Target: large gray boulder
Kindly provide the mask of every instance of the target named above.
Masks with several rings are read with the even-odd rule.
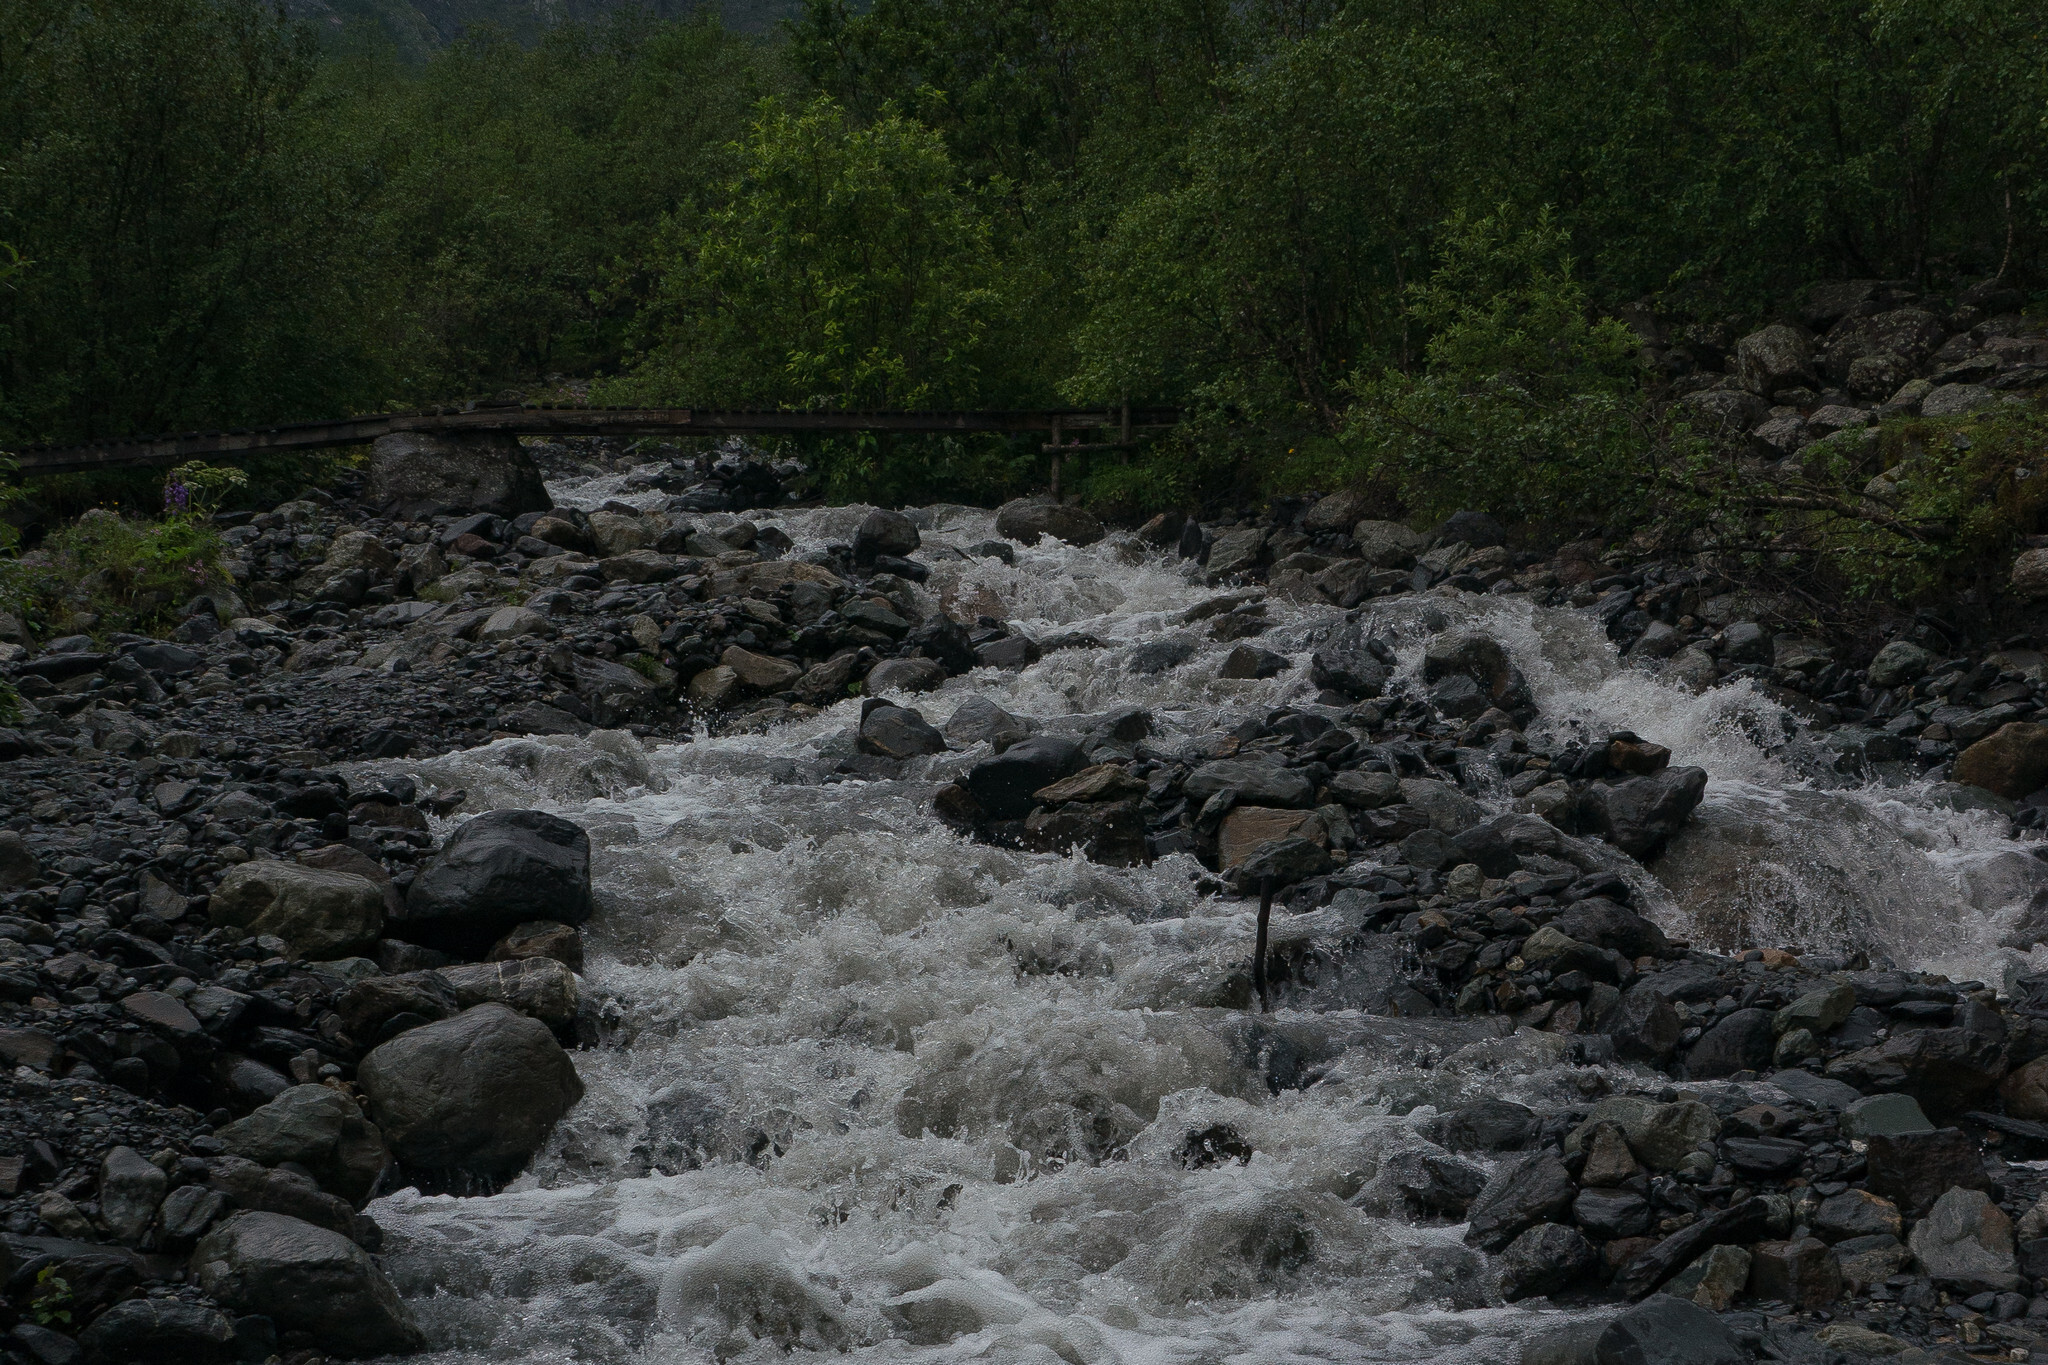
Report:
[[[364,876],[280,861],[251,861],[234,866],[223,878],[209,902],[208,914],[213,926],[236,928],[251,936],[273,935],[284,940],[295,957],[331,961],[372,947],[385,925],[385,900],[381,886]]]
[[[1379,696],[1391,674],[1394,656],[1390,647],[1373,636],[1365,620],[1352,620],[1338,627],[1311,655],[1311,678],[1318,686],[1335,690],[1353,698],[1370,698]]]
[[[1582,798],[1581,809],[1587,830],[1641,861],[1658,852],[1679,832],[1702,798],[1708,777],[1703,768],[1671,768],[1653,776],[1637,777],[1614,783],[1593,783]]]
[[[233,1216],[201,1240],[192,1256],[192,1273],[205,1293],[234,1312],[266,1315],[283,1331],[307,1331],[322,1351],[351,1358],[420,1350],[424,1339],[390,1283],[364,1250],[344,1237],[300,1220],[275,1213],[245,1212]]]
[[[1038,736],[1012,745],[996,756],[973,765],[963,784],[984,813],[995,820],[1024,817],[1037,803],[1033,793],[1079,771],[1087,762],[1080,744],[1058,736]]]
[[[1380,569],[1407,568],[1427,545],[1426,539],[1403,524],[1391,521],[1366,519],[1359,521],[1352,529],[1353,539],[1365,561]]]
[[[1741,338],[1735,346],[1735,374],[1747,389],[1767,398],[1784,388],[1814,385],[1811,341],[1801,329],[1777,322]]]
[[[439,854],[420,872],[407,895],[406,912],[395,933],[404,940],[480,958],[493,942],[519,923],[538,919],[581,925],[592,911],[588,835],[571,821],[536,810],[500,810],[479,815],[456,830]]]
[[[388,1143],[401,1162],[414,1169],[495,1178],[515,1175],[539,1148],[551,1128],[581,1097],[584,1090],[572,1063],[545,1024],[520,1015],[503,1004],[489,1003],[470,1008],[456,1017],[410,1029],[373,1050],[358,1067],[358,1082]]]
[[[1094,515],[1081,508],[1026,499],[1017,499],[1003,505],[997,512],[995,527],[998,534],[1026,545],[1036,545],[1041,537],[1048,535],[1077,546],[1085,546],[1101,540],[1105,534],[1104,526]]]
[[[1308,809],[1314,805],[1315,785],[1307,774],[1275,763],[1253,760],[1219,759],[1203,763],[1185,780],[1184,790],[1189,799],[1204,802],[1227,788],[1236,789],[1240,805],[1294,809]]]
[[[289,1162],[308,1170],[323,1188],[361,1207],[391,1159],[379,1130],[349,1097],[330,1087],[309,1084],[293,1087],[245,1117],[219,1130],[216,1135],[231,1153],[270,1167]]]
[[[1595,1346],[1596,1365],[1743,1365],[1750,1359],[1729,1327],[1709,1311],[1688,1300],[1660,1293],[1620,1315],[1604,1329]]]
[[[231,1320],[211,1306],[174,1299],[136,1298],[113,1306],[79,1334],[79,1344],[96,1365],[159,1365],[174,1361],[181,1365],[205,1365],[234,1359],[235,1330]],[[37,1354],[36,1360],[51,1360],[52,1356]]]
[[[852,546],[856,564],[872,565],[878,555],[904,558],[921,547],[921,534],[913,522],[901,512],[878,509],[867,514],[856,530]]]
[[[553,507],[537,467],[515,436],[504,433],[437,434],[399,431],[374,441],[366,479],[366,500],[388,515],[411,521],[452,512],[485,512],[508,518]]]

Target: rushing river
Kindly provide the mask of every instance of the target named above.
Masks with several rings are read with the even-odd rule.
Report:
[[[848,1355],[864,1359],[1154,1365],[1380,1360],[1516,1361],[1529,1340],[1570,1323],[1558,1310],[1497,1305],[1483,1258],[1463,1246],[1457,1227],[1411,1220],[1382,1173],[1426,1144],[1415,1128],[1433,1111],[1493,1096],[1556,1109],[1628,1078],[1571,1065],[1562,1038],[1471,1022],[1322,1016],[1340,1054],[1308,1088],[1273,1091],[1248,1057],[1251,1020],[1201,1003],[1250,955],[1251,908],[1200,893],[1192,860],[1125,869],[970,845],[931,815],[931,794],[986,750],[916,759],[900,781],[839,780],[859,702],[773,731],[644,748],[625,735],[517,740],[411,765],[420,778],[470,791],[469,809],[536,806],[573,818],[591,833],[598,911],[587,932],[586,990],[606,1001],[609,1045],[575,1055],[588,1092],[525,1177],[491,1198],[392,1196],[377,1204],[392,1274],[445,1362],[700,1362]],[[1706,804],[1653,875],[1627,865],[1643,904],[1680,938],[1869,953],[1995,983],[2017,956],[1996,942],[2048,872],[1991,817],[1961,811],[1932,786],[1846,788],[1804,758],[1781,711],[1740,684],[1698,696],[1625,667],[1585,616],[1452,593],[1396,599],[1377,608],[1412,671],[1429,632],[1452,620],[1492,631],[1528,676],[1548,728],[1631,729],[1711,773]],[[1149,708],[1160,744],[1213,733],[1245,714],[1313,698],[1302,642],[1335,612],[1274,602],[1265,647],[1298,654],[1297,667],[1267,682],[1216,679],[1224,652],[1179,614],[1214,595],[1191,567],[1116,536],[1094,547],[1018,547],[1017,563],[932,556],[931,598],[995,603],[1033,636],[1080,630],[1109,644],[1055,651],[1019,674],[984,669],[912,701],[938,725],[971,695],[1070,733],[1117,705]],[[971,548],[993,535],[990,513],[939,507],[921,515],[926,543]],[[800,551],[851,538],[862,507],[779,516]],[[1197,645],[1191,659],[1154,675],[1131,669],[1133,647],[1179,633]],[[558,501],[593,507],[618,490],[606,479],[556,487]]]

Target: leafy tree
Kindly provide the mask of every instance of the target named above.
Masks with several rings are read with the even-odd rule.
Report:
[[[758,46],[704,19],[662,25],[625,13],[598,27],[554,27],[530,49],[493,30],[476,31],[414,70],[387,47],[361,41],[331,62],[324,84],[337,100],[340,128],[361,160],[378,168],[378,183],[368,200],[384,344],[399,394],[420,402],[616,364],[630,319],[651,282],[650,257],[665,214],[701,207],[726,175],[721,150],[743,131],[751,106],[781,80]]]
[[[1593,519],[1654,491],[1658,480],[1657,446],[1637,378],[1637,340],[1615,320],[1592,321],[1564,236],[1546,209],[1528,220],[1506,207],[1482,218],[1456,217],[1445,228],[1442,264],[1411,292],[1410,314],[1430,335],[1419,375],[1390,368],[1360,380],[1346,435],[1355,453],[1352,473],[1396,487],[1409,510],[1434,517],[1468,506],[1517,521],[1536,518]]]
[[[987,283],[996,274],[990,225],[935,133],[892,111],[862,127],[821,97],[798,110],[767,101],[735,154],[740,166],[718,205],[696,221],[677,219],[668,262],[649,312],[646,353],[615,392],[668,401],[813,407],[911,407],[971,403],[981,384],[979,355],[1000,301]]]
[[[356,222],[348,177],[322,154],[306,95],[315,60],[309,42],[275,10],[244,0],[19,0],[0,9],[0,231],[35,265],[0,291],[0,438],[27,441],[230,424],[346,406],[374,382],[374,371],[357,330],[348,254]]]

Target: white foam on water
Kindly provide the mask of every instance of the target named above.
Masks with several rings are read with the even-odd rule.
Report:
[[[574,1360],[642,1364],[811,1358],[1155,1365],[1353,1360],[1505,1362],[1569,1315],[1495,1303],[1483,1258],[1401,1206],[1382,1168],[1428,1146],[1418,1126],[1434,1110],[1497,1095],[1555,1108],[1590,1084],[1554,1035],[1479,1036],[1468,1022],[1281,1015],[1282,1027],[1324,1029],[1337,1051],[1310,1088],[1273,1092],[1245,1052],[1253,1020],[1206,1005],[1250,951],[1247,906],[1200,894],[1191,859],[1127,869],[975,846],[931,815],[931,794],[979,752],[920,759],[897,781],[817,781],[859,710],[851,701],[769,732],[649,748],[623,735],[517,740],[407,765],[435,785],[467,787],[472,809],[531,806],[563,813],[591,830],[598,911],[587,932],[586,990],[606,999],[613,1041],[575,1057],[588,1091],[526,1175],[491,1198],[393,1196],[378,1202],[390,1269],[446,1365]],[[1673,928],[1813,947],[1859,946],[1977,976],[1998,967],[1997,935],[2041,882],[2040,866],[1986,817],[1945,809],[1927,787],[1819,787],[1785,760],[1783,713],[1744,685],[1696,695],[1624,665],[1585,616],[1445,592],[1371,608],[1412,677],[1432,629],[1481,628],[1509,648],[1556,736],[1630,728],[1711,774],[1697,825],[1641,884]],[[971,696],[1070,730],[1116,705],[1146,706],[1166,743],[1314,693],[1303,642],[1342,613],[1274,601],[1264,646],[1300,656],[1279,678],[1249,683],[1215,679],[1227,649],[1180,614],[1217,594],[1188,566],[1115,535],[1098,545],[1017,547],[1017,562],[931,555],[930,599],[985,600],[1036,637],[1091,637],[1015,674],[983,669],[911,701],[940,723]],[[994,534],[988,512],[940,507],[921,514],[927,543],[968,551]],[[799,551],[849,539],[865,508],[782,514]],[[1190,1168],[1183,1155],[1221,1132],[1249,1158]],[[1155,671],[1144,647],[1178,639],[1187,659]],[[569,495],[596,506],[619,487],[594,479]]]

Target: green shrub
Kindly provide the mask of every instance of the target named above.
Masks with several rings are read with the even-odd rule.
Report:
[[[222,584],[218,563],[222,546],[218,531],[204,519],[179,515],[154,522],[132,519],[110,510],[96,509],[49,536],[38,550],[0,563],[0,607],[20,613],[35,634],[63,628],[79,612],[97,618],[92,630],[153,633],[175,622],[180,607],[193,596]]]
[[[1437,518],[1462,508],[1483,510],[1509,521],[1602,520],[1632,511],[1664,474],[1663,450],[1642,391],[1635,337],[1615,319],[1593,319],[1563,234],[1546,209],[1526,220],[1506,206],[1482,218],[1455,217],[1443,230],[1443,260],[1426,282],[1411,288],[1410,316],[1429,335],[1421,374],[1390,368],[1358,377],[1345,431],[1350,459],[1325,456],[1328,473],[1391,486],[1410,513]]]

